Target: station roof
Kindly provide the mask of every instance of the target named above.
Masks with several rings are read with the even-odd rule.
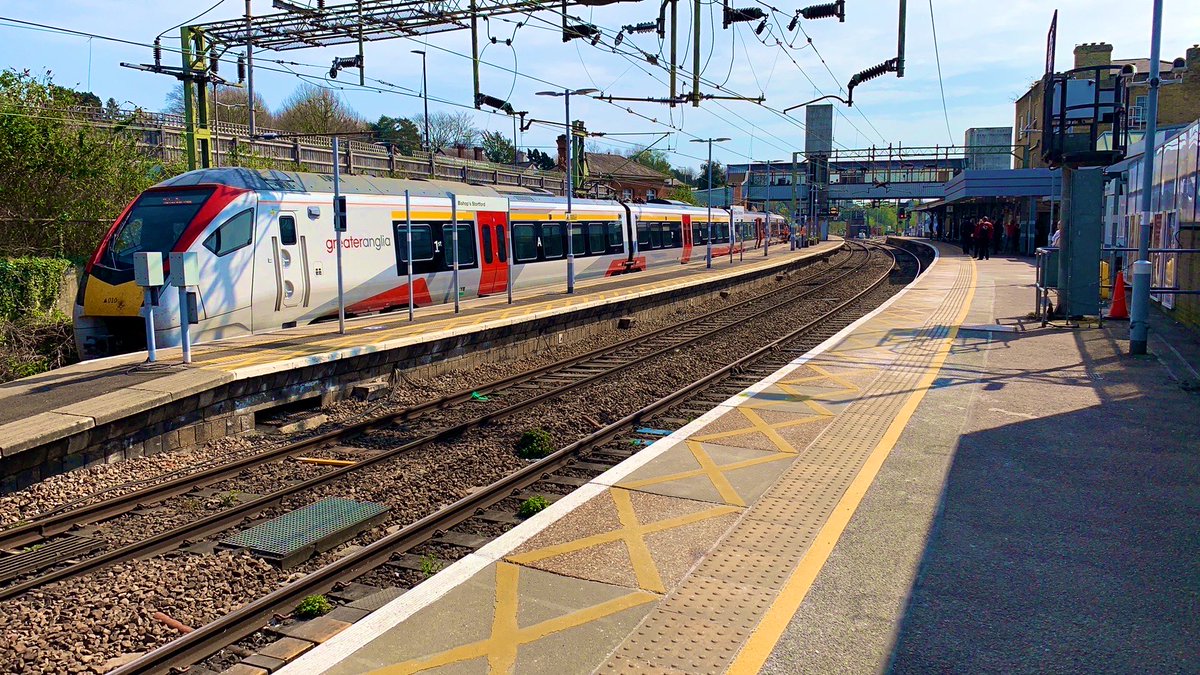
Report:
[[[1057,189],[1056,185],[1061,171],[1042,168],[986,170],[966,170],[959,173],[945,184],[945,204],[979,198],[1004,198],[1048,196]]]

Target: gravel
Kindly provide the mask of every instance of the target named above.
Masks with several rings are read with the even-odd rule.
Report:
[[[804,303],[796,309],[742,324],[721,336],[632,367],[620,375],[581,388],[454,439],[424,447],[292,497],[259,517],[268,518],[333,495],[388,504],[393,510],[388,521],[346,543],[364,545],[526,465],[511,449],[522,432],[536,426],[549,430],[559,448],[594,430],[594,423],[607,424],[705,374],[774,336],[801,325],[820,312],[817,303]],[[316,557],[287,575],[248,555],[225,552],[210,556],[171,555],[119,565],[42,589],[9,603],[0,619],[0,671],[41,672],[95,672],[110,659],[156,646],[176,636],[173,630],[150,617],[158,610],[192,626],[212,621],[239,603],[264,594],[295,575],[315,569],[344,553],[344,546]],[[613,329],[565,348],[552,348],[532,357],[399,384],[385,402],[344,401],[325,411],[331,421],[310,434],[444,394],[475,387],[516,372],[628,338],[631,332]],[[230,491],[266,493],[289,481],[314,476],[332,469],[288,460],[266,464],[211,487],[217,492],[209,498],[179,497],[143,515],[128,514],[102,525],[101,534],[111,541],[121,544],[223,508]],[[118,485],[134,476],[157,475],[232,452],[261,451],[267,443],[223,438],[194,453],[170,453],[59,476],[0,501],[0,515],[65,502],[64,491],[82,492]],[[441,426],[504,404],[523,394],[513,391],[488,404],[468,404],[457,411],[439,412],[410,425],[371,432],[353,444],[365,447],[390,446],[417,435],[430,424]],[[381,567],[369,576],[378,585],[419,583],[421,574]],[[639,334],[712,309],[710,304],[634,324]],[[503,525],[469,522],[461,528],[491,535],[509,529]],[[542,484],[539,493],[568,493],[570,488]],[[730,304],[750,295],[745,291],[725,299]],[[844,297],[858,285],[836,292]],[[57,491],[43,486],[60,483]]]

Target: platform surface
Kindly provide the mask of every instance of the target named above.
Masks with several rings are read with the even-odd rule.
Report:
[[[1122,357],[1117,325],[1082,331],[1026,324],[1033,268],[1025,261],[996,259],[978,264],[944,249],[936,264],[905,292],[812,352],[636,455],[284,668],[280,673],[694,673],[951,672],[1188,671],[1196,668],[1197,518],[1200,513],[1200,446],[1193,431],[1199,399],[1173,382],[1159,360]]]
[[[574,295],[559,287],[515,288],[513,304],[508,305],[506,294],[462,300],[460,313],[456,314],[452,303],[419,308],[410,323],[406,311],[349,319],[345,335],[338,334],[336,321],[202,344],[193,347],[193,365],[182,367],[179,348],[158,350],[158,364],[145,365],[145,352],[83,362],[28,378],[0,384],[0,448],[9,455],[30,444],[50,442],[84,429],[148,410],[155,406],[230,382],[517,323],[629,299],[668,293],[721,278],[758,272],[829,252],[842,245],[838,238],[793,252],[784,247],[775,247],[768,258],[754,250],[730,264],[726,258],[715,259],[713,269],[706,271],[702,261],[650,269],[644,272],[578,281]]]

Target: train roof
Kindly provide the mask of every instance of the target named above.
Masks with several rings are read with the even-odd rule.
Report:
[[[205,184],[218,184],[256,191],[305,193],[334,191],[332,175],[314,173],[231,167],[221,167],[189,171],[162,182],[157,187],[178,187]],[[343,194],[386,195],[403,195],[406,189],[414,197],[445,197],[448,192],[464,195],[487,196],[503,196],[500,192],[490,187],[451,181],[420,179],[398,179],[359,175],[345,175],[339,177],[339,191]]]

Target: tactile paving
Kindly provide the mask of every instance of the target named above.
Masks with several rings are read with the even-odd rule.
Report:
[[[662,668],[688,673],[718,673],[726,668],[749,635],[751,631],[656,609],[643,622],[616,650],[613,655],[655,668]]]
[[[688,618],[708,621],[749,631],[759,622],[774,600],[774,595],[762,589],[699,574],[694,574],[685,579],[659,606],[658,610],[676,613]]]

